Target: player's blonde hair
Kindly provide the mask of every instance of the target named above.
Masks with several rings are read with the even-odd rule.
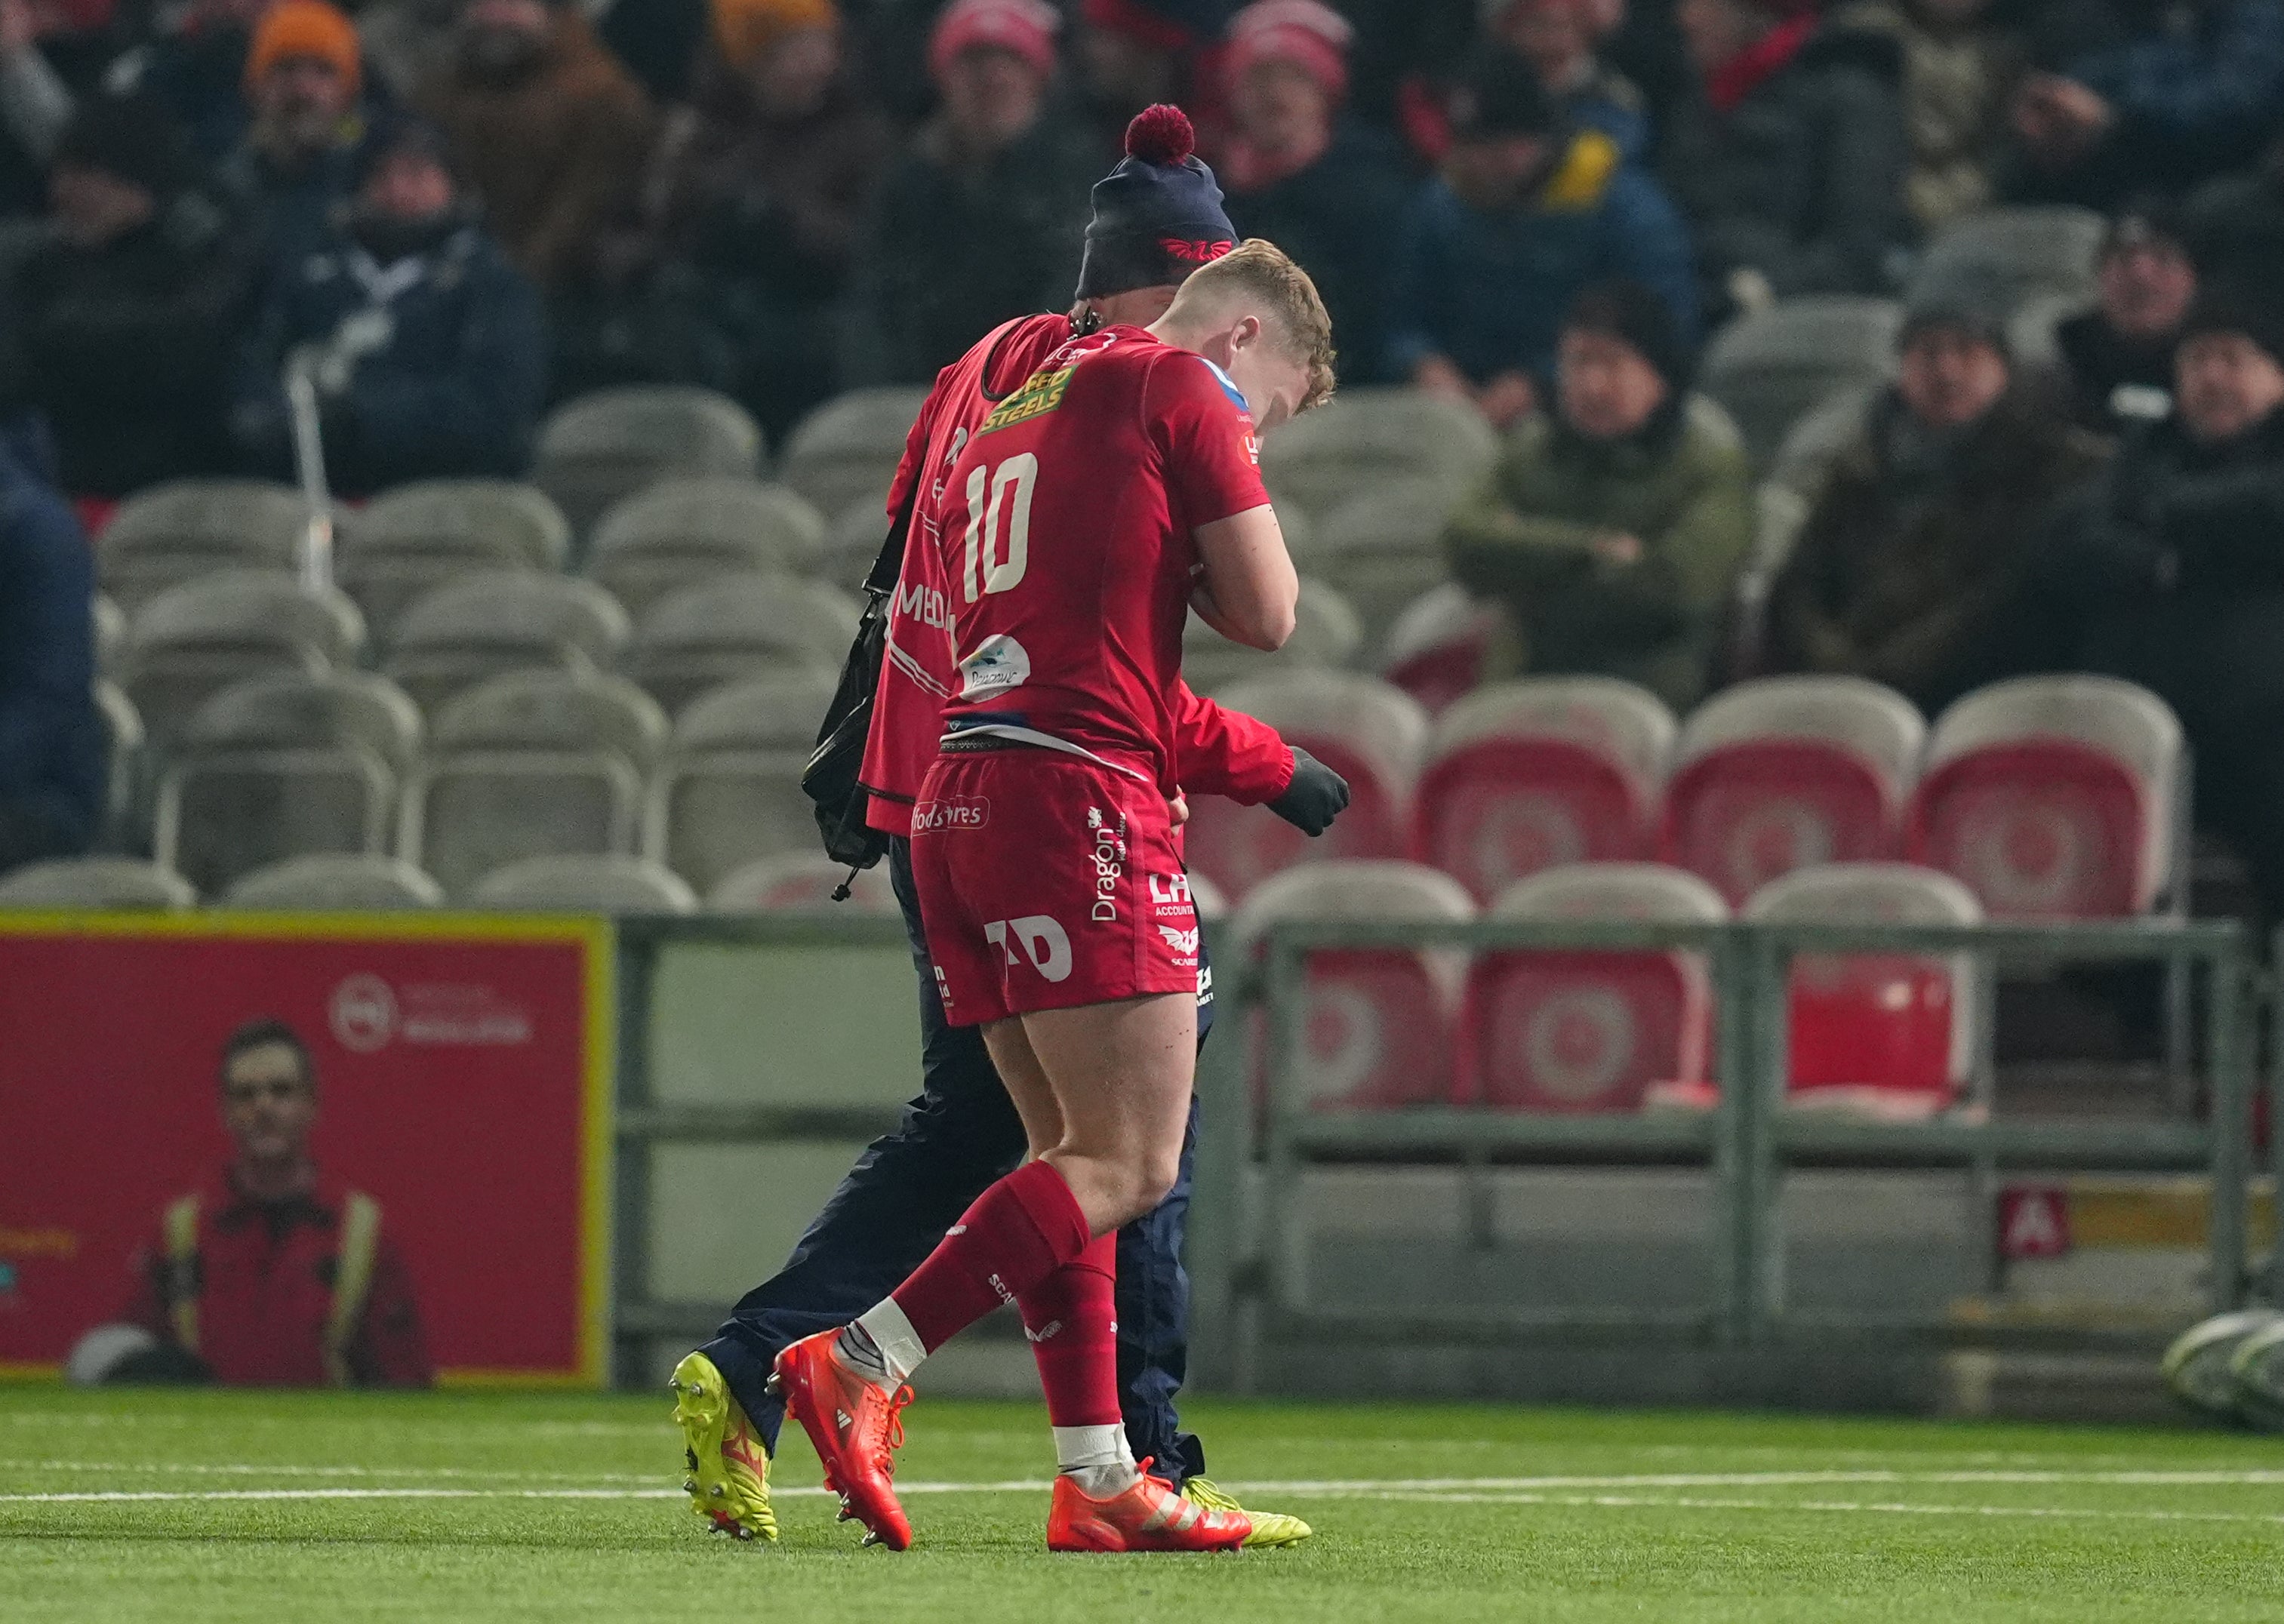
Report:
[[[1186,316],[1193,319],[1207,303],[1233,297],[1264,304],[1281,327],[1292,352],[1309,365],[1309,386],[1295,411],[1305,411],[1331,399],[1335,385],[1331,319],[1312,279],[1293,259],[1267,239],[1249,238],[1226,254],[1199,267],[1184,281],[1168,311],[1166,318],[1177,324]]]

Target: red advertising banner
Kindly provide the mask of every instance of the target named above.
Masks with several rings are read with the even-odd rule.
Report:
[[[258,1019],[282,1022],[308,1047],[317,1082],[307,1152],[337,1208],[354,1190],[376,1208],[383,1261],[370,1289],[417,1329],[440,1382],[599,1384],[605,1378],[609,1188],[610,962],[608,925],[585,919],[214,915],[0,917],[0,1373],[53,1370],[90,1327],[122,1320],[168,1253],[170,1210],[201,1191],[208,1229],[197,1266],[215,1275],[225,1246],[255,1242],[225,1227],[235,1142],[222,1113],[221,1058],[230,1035]],[[346,1242],[315,1261],[315,1323],[325,1312]],[[231,1311],[220,1281],[201,1285],[208,1318]]]

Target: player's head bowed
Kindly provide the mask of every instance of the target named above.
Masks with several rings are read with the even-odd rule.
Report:
[[[1178,107],[1162,103],[1146,108],[1130,121],[1125,139],[1126,157],[1095,187],[1076,297],[1080,301],[1105,299],[1141,289],[1178,285],[1196,268],[1230,252],[1238,237],[1224,209],[1222,193],[1210,168],[1194,155],[1194,136],[1189,119]]]
[[[1315,285],[1306,271],[1271,242],[1255,238],[1191,274],[1154,330],[1169,341],[1199,353],[1222,368],[1243,394],[1255,422],[1263,433],[1329,399],[1334,387],[1334,356],[1330,318]]]

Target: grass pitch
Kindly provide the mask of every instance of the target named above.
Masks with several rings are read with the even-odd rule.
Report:
[[[914,1405],[901,1472],[920,1543],[906,1556],[858,1549],[854,1528],[834,1525],[808,1449],[792,1435],[777,1471],[783,1543],[739,1547],[709,1537],[684,1509],[666,1398],[0,1391],[0,1617],[13,1624],[421,1621],[992,1620],[2284,1620],[2284,1446],[2214,1433],[1458,1407],[1194,1404],[1219,1479],[1257,1504],[1305,1514],[1318,1535],[1303,1548],[1232,1557],[1049,1558],[1041,1548],[1049,1454],[1036,1407],[934,1401]]]

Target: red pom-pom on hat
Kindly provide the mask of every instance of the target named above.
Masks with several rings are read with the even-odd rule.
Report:
[[[1146,108],[1133,118],[1127,128],[1124,142],[1125,152],[1132,158],[1157,165],[1179,165],[1194,152],[1195,136],[1191,121],[1179,107],[1169,104],[1155,104]]]

